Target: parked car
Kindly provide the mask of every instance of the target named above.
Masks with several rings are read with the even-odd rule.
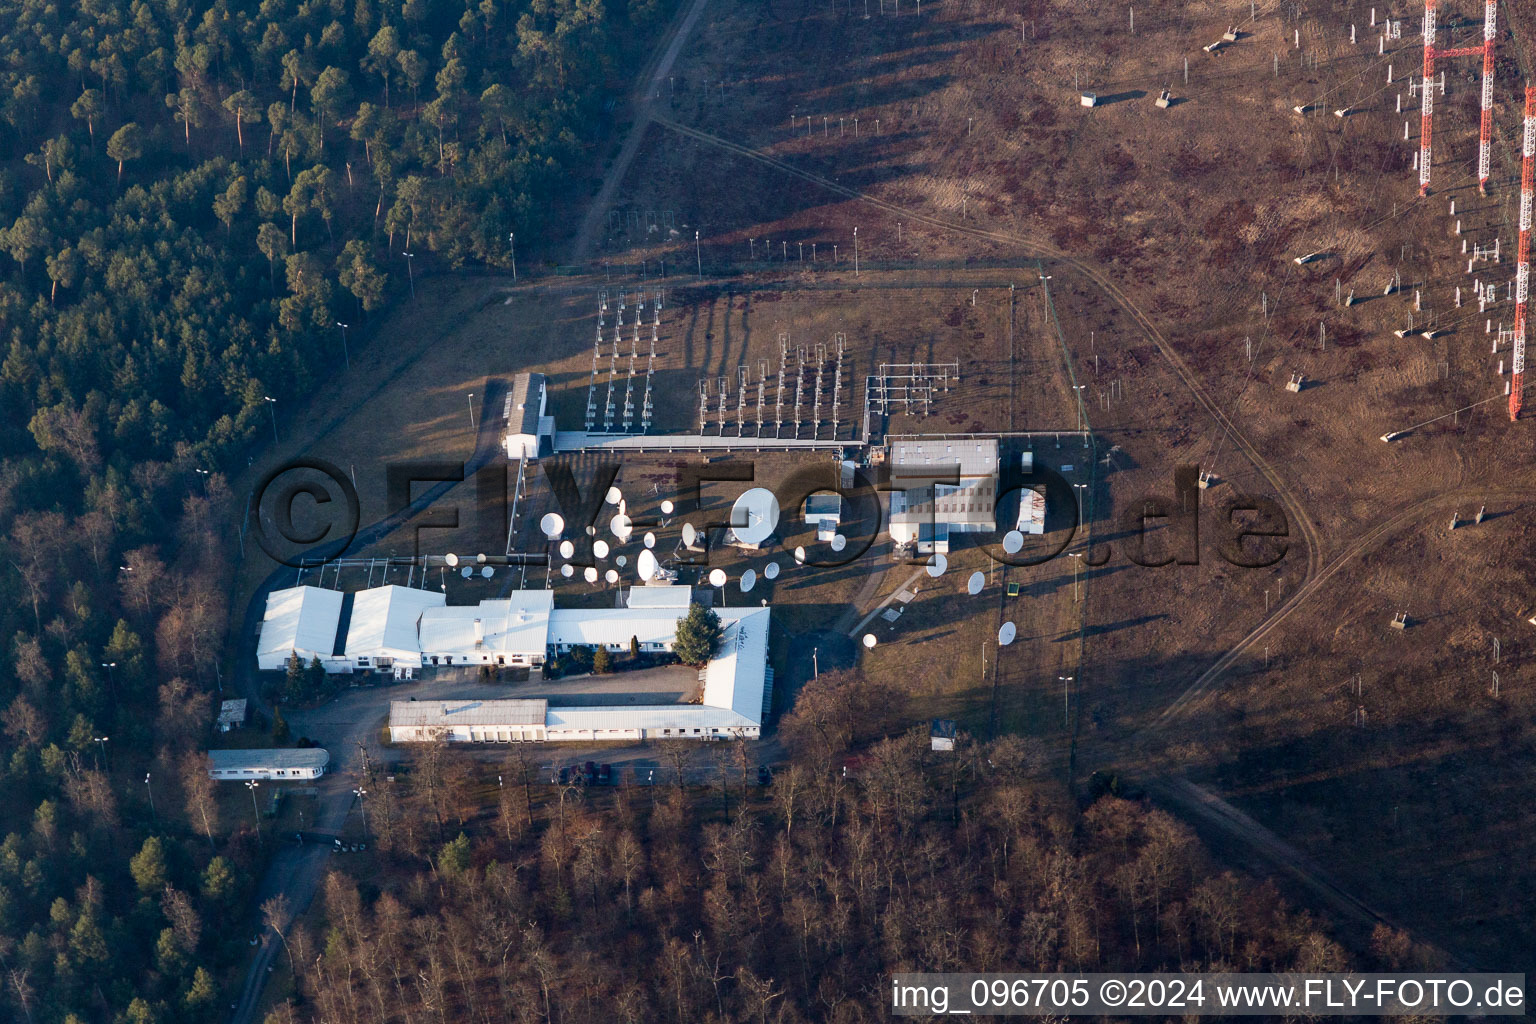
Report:
[[[768,765],[759,765],[758,770],[758,784],[761,786],[769,786],[772,782],[772,772]]]
[[[597,780],[597,770],[596,763],[592,761],[585,761],[583,768],[583,774],[584,780],[588,785],[595,784]]]
[[[612,782],[613,778],[613,768],[611,764],[607,763],[603,763],[599,768],[598,779],[601,783],[607,784]]]

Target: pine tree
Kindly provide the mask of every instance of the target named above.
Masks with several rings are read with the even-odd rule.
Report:
[[[611,656],[605,646],[598,646],[594,651],[592,668],[593,674],[609,674],[612,670]]]
[[[674,652],[683,663],[691,665],[702,665],[712,656],[722,633],[718,615],[713,611],[695,602],[691,604],[686,615],[678,620],[674,648]]]

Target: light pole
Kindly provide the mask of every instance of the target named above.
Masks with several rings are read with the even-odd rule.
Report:
[[[338,321],[335,325],[341,328],[345,363],[347,369],[350,370],[350,365],[349,348],[347,342],[347,331],[350,325]]]
[[[818,658],[819,652],[819,648],[813,647],[813,678],[819,678],[819,663]]]
[[[253,806],[253,816],[258,834],[260,836],[260,817],[256,797],[256,789],[259,788],[259,783],[254,780],[248,780],[245,784],[251,795]]]
[[[476,430],[473,403],[474,394],[472,392],[467,394],[467,400],[472,432],[472,433]]]
[[[1063,682],[1064,714],[1064,728],[1069,727],[1069,685],[1075,678],[1075,676],[1059,676],[1058,679]]]
[[[1079,581],[1081,577],[1081,571],[1083,552],[1069,552],[1069,556],[1078,560],[1074,565],[1074,601],[1080,600],[1079,591]]]
[[[368,838],[368,834],[366,820],[366,810],[364,797],[367,791],[360,787],[353,790],[359,801],[359,807],[362,820],[364,836],[365,843]]]
[[[856,225],[853,230],[853,235],[855,246],[855,276],[859,277],[859,257],[858,234],[858,228]]]
[[[275,445],[279,443],[278,438],[277,426],[275,419],[275,405],[277,400],[269,396],[263,396],[264,402],[268,403],[270,413]]]
[[[1080,431],[1084,429],[1084,409],[1081,391],[1085,389],[1086,385],[1073,385],[1073,390],[1077,392],[1076,397],[1079,416],[1078,429]]]
[[[151,804],[152,814],[157,825],[158,823],[158,817],[154,802],[151,781],[151,774],[146,771],[145,780],[145,784],[148,791],[149,800]]]
[[[515,249],[515,232],[509,232],[509,242],[511,257],[511,266],[514,282],[517,280],[517,275]]]
[[[1088,485],[1081,483],[1076,483],[1072,486],[1078,491],[1079,515],[1079,522],[1086,527],[1087,523],[1086,516],[1086,501]]]
[[[98,768],[100,769],[105,759],[105,745],[108,741],[110,737],[104,736],[97,737],[93,736],[92,739],[98,746]]]
[[[204,469],[194,467],[194,471],[203,477],[205,481],[205,491],[210,485],[211,471]]]
[[[702,281],[702,268],[700,242],[700,233],[697,229],[695,233],[696,249],[696,258],[697,274],[698,280]]]
[[[115,675],[114,670],[116,666],[115,662],[104,662],[99,664],[108,670],[109,676],[109,689],[112,695],[113,700],[116,701],[115,688]]]
[[[412,262],[414,254],[406,251],[402,251],[402,255],[407,258],[408,264],[408,277],[410,284],[411,299],[415,299],[414,287],[413,264]]]

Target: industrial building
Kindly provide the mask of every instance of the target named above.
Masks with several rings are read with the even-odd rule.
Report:
[[[329,753],[321,748],[287,749],[208,750],[209,776],[216,780],[268,780],[291,781],[316,779],[324,774],[329,762]]]
[[[626,741],[679,738],[702,739],[758,738],[771,702],[772,672],[767,663],[770,610],[763,608],[718,609],[723,632],[716,654],[701,671],[703,685],[701,703],[591,706],[552,706],[547,699],[392,701],[389,723],[390,737],[394,742],[419,742],[440,739],[450,742]],[[569,629],[581,623],[581,642],[617,650],[627,647],[631,636],[644,636],[642,646],[653,643],[667,650],[675,639],[675,624],[684,605],[665,618],[655,616],[657,609],[644,607],[607,610],[560,610],[550,615],[551,645],[555,643],[557,620],[570,615]],[[651,589],[688,591],[683,587],[672,587]],[[567,643],[577,635],[566,633]],[[658,628],[665,622],[665,636]]]
[[[893,439],[886,456],[890,467],[891,485],[888,527],[892,541],[901,546],[915,546],[918,553],[947,553],[951,533],[994,532],[999,464],[999,444],[996,438],[955,438],[933,437]],[[944,478],[956,479],[954,484],[932,482]]]
[[[551,453],[555,429],[554,417],[547,415],[547,379],[543,373],[520,373],[515,376],[504,409],[506,428],[503,439],[508,458],[513,460],[524,459],[532,460]]]

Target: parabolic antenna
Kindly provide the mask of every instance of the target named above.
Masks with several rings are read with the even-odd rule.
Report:
[[[637,559],[637,575],[644,582],[648,582],[654,578],[657,571],[658,565],[656,557],[652,551],[646,550],[641,552]]]
[[[804,564],[806,557],[804,546],[797,546],[794,552],[794,557],[797,564]]]
[[[777,498],[770,489],[757,487],[747,490],[735,501],[730,514],[731,529],[737,543],[750,547],[758,547],[771,536],[778,524],[780,510]]]
[[[615,561],[618,567],[622,568],[626,566],[628,560],[625,555],[620,554],[615,557]]]
[[[598,579],[598,571],[595,567],[587,566],[584,571],[584,579],[589,583],[595,583]]]
[[[723,569],[716,568],[710,571],[708,578],[711,585],[718,588],[725,585],[727,578]]]
[[[684,523],[682,527],[682,537],[684,545],[691,548],[695,544],[697,537],[697,532],[692,523]]]
[[[841,552],[846,548],[847,538],[840,534],[836,534],[831,538],[830,545],[834,552]]]
[[[452,567],[457,566],[459,560],[457,555],[453,553],[449,553],[445,556],[445,560],[448,566]]]
[[[545,536],[552,539],[560,535],[564,530],[565,524],[562,516],[557,513],[551,512],[543,515],[540,521],[540,527]]]
[[[665,500],[661,502],[660,508],[662,513],[666,515],[670,515],[673,514],[675,507],[673,502],[669,500]]]
[[[609,553],[609,546],[607,542],[603,540],[595,540],[593,547],[593,551],[596,558],[601,559],[605,559]]]
[[[743,593],[751,591],[757,582],[757,575],[755,571],[750,568],[744,571],[740,580],[740,588]]]
[[[632,534],[632,520],[626,515],[620,514],[613,517],[610,524],[611,533],[622,542],[627,542]]]
[[[466,566],[461,567],[460,572],[461,576],[466,579],[470,578],[473,574],[474,570],[471,566],[466,565]]]
[[[619,575],[617,571],[613,569],[608,569],[604,575],[606,582],[611,585],[617,583],[619,578]]]
[[[561,564],[560,571],[562,576],[569,579],[573,574],[573,568],[569,563]]]
[[[967,588],[968,594],[975,596],[980,593],[984,587],[985,583],[985,576],[983,572],[979,571],[974,571],[968,579]]]
[[[927,574],[932,577],[936,578],[942,575],[947,569],[947,559],[945,555],[941,553],[934,554],[931,562],[926,567]]]
[[[875,635],[871,633],[866,633],[862,639],[863,646],[868,649],[873,649],[877,644],[877,639]]]
[[[1013,554],[1021,550],[1023,543],[1023,535],[1020,531],[1012,530],[1005,534],[1002,544],[1003,548],[1006,553]]]
[[[770,562],[765,567],[763,574],[765,578],[771,580],[777,578],[781,569],[777,562]]]
[[[610,486],[606,494],[606,500],[608,504],[614,505],[618,505],[623,499],[622,493],[617,486]]]
[[[649,549],[654,548],[656,540],[655,534],[651,532],[648,532],[644,535],[643,540],[644,546]]]
[[[1015,623],[1011,621],[1007,621],[1000,627],[998,635],[998,642],[1000,646],[1006,646],[1011,644],[1016,637],[1017,631]]]
[[[574,553],[574,545],[571,541],[567,540],[561,542],[558,549],[561,557],[566,558],[572,557]]]
[[[481,568],[480,575],[484,578],[488,579],[493,577],[494,573],[493,567],[486,565]]]

